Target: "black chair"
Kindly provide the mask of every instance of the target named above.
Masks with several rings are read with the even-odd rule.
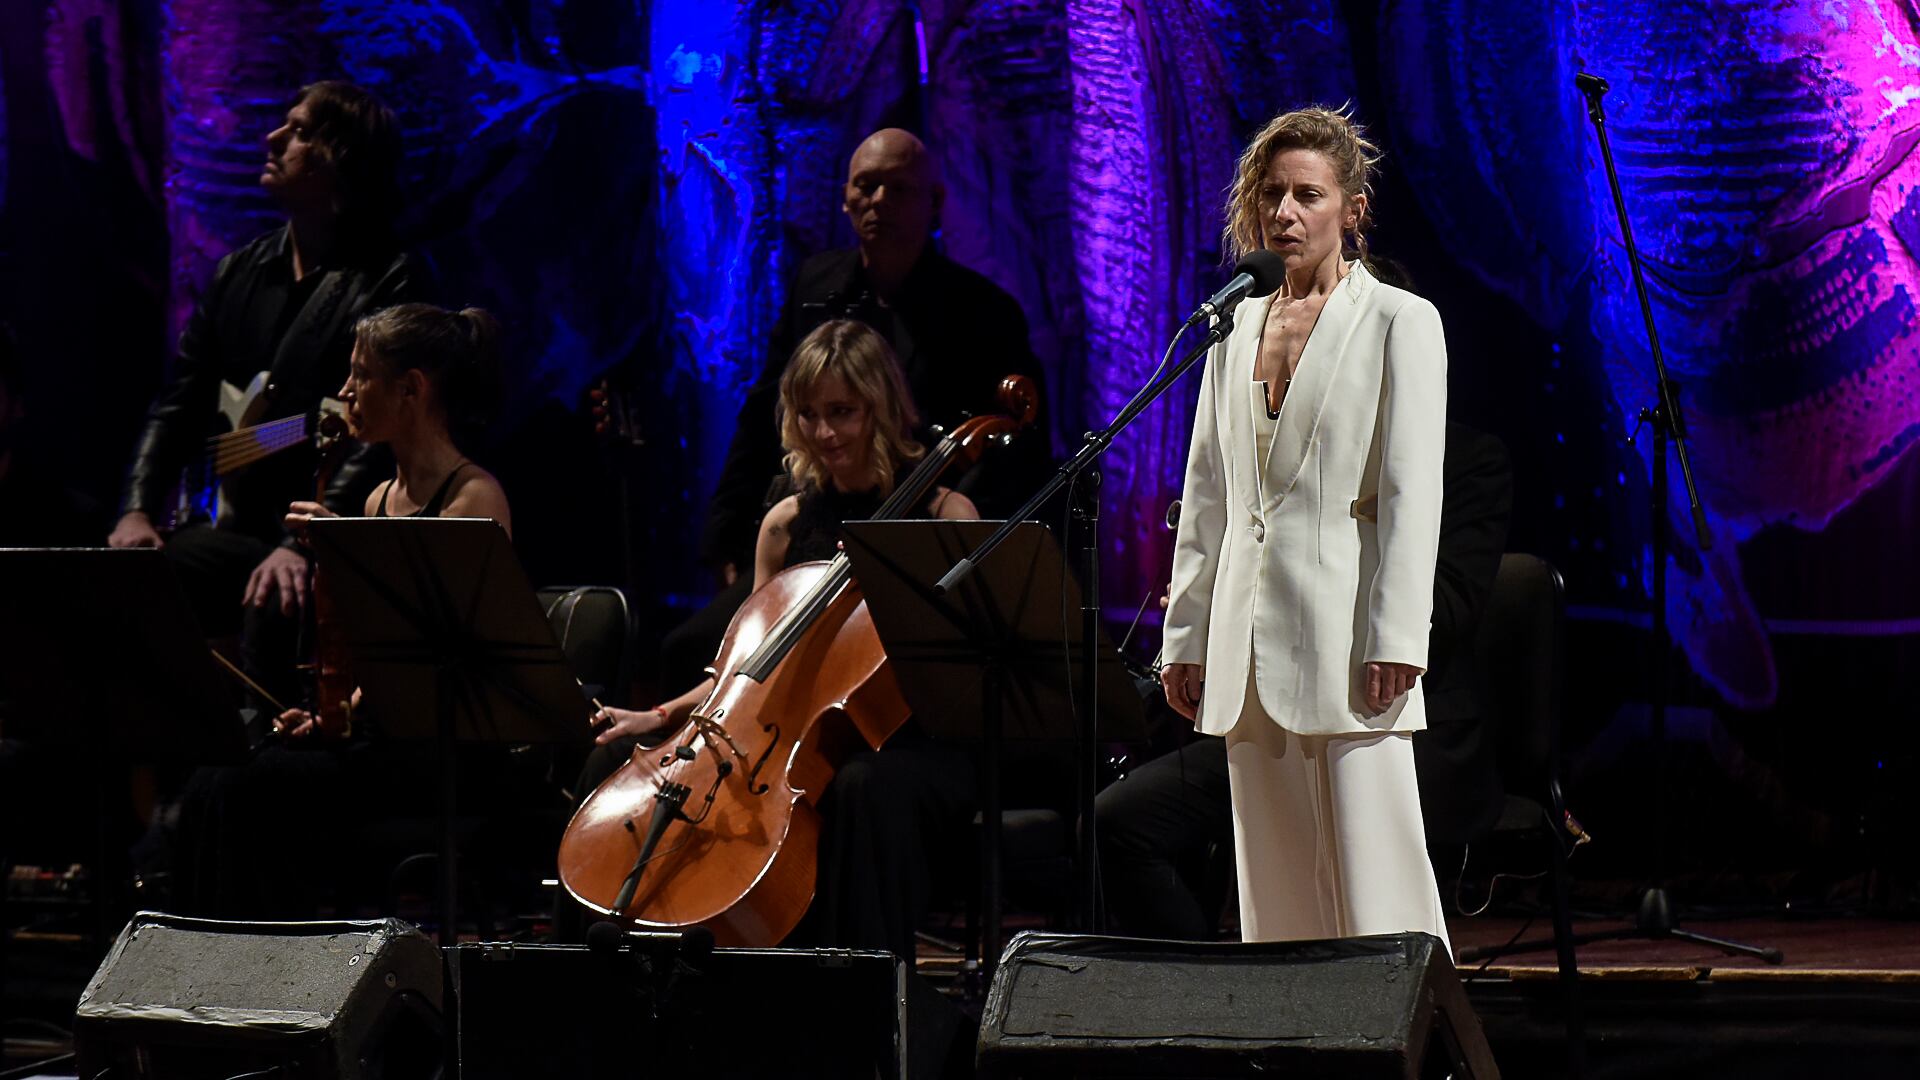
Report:
[[[1500,774],[1507,796],[1492,837],[1543,843],[1548,854],[1553,938],[1462,950],[1457,957],[1463,965],[1550,946],[1555,950],[1564,999],[1570,1052],[1577,1056],[1584,1037],[1569,901],[1568,857],[1577,840],[1567,813],[1559,778],[1559,744],[1565,664],[1564,581],[1556,567],[1533,555],[1510,553],[1504,555],[1472,643],[1482,682],[1482,702],[1497,734]]]
[[[552,628],[575,675],[591,696],[606,700],[609,696],[624,702],[632,619],[627,599],[620,589],[607,586],[541,588],[536,594],[547,613]]]

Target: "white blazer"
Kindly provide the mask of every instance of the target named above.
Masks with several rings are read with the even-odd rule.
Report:
[[[1437,311],[1428,301],[1375,279],[1357,262],[1328,299],[1308,339],[1278,420],[1275,440],[1263,474],[1256,463],[1254,364],[1272,298],[1246,299],[1235,308],[1232,333],[1210,351],[1202,379],[1185,481],[1164,636],[1164,661],[1205,664],[1205,688],[1197,717],[1200,731],[1222,736],[1239,721],[1251,668],[1260,706],[1284,728],[1305,735],[1345,735],[1423,729],[1424,701],[1418,684],[1381,715],[1365,715],[1364,663],[1395,662],[1426,668],[1442,498],[1446,393],[1446,341]]]

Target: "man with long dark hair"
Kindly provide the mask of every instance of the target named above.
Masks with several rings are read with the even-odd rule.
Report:
[[[310,449],[293,449],[253,463],[223,482],[218,499],[183,506],[174,494],[182,472],[220,423],[222,398],[236,399],[252,384],[265,387],[252,416],[264,420],[309,413],[345,379],[355,322],[362,316],[423,293],[422,262],[400,251],[394,237],[401,144],[392,112],[368,92],[347,82],[324,81],[302,88],[281,123],[268,136],[260,183],[286,213],[287,223],[223,257],[183,331],[168,382],[154,401],[138,439],[110,546],[164,548],[175,565],[206,631],[218,637],[242,632],[246,666],[272,690],[285,689],[291,673],[293,615],[306,603],[306,560],[281,523],[288,503],[314,497],[315,461]],[[351,460],[338,471],[324,501],[338,511],[356,512],[371,482],[363,461]]]

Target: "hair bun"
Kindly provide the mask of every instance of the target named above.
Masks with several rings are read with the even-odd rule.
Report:
[[[388,308],[361,319],[354,330],[359,344],[396,372],[419,369],[429,378],[456,439],[491,422],[502,397],[499,324],[489,312],[473,306],[454,312],[418,302]]]

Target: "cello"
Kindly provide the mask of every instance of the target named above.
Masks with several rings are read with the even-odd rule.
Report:
[[[801,563],[776,574],[735,613],[713,667],[716,686],[683,726],[656,747],[642,747],[578,807],[561,841],[558,858],[561,883],[578,902],[604,916],[655,930],[705,925],[724,946],[774,946],[796,926],[814,898],[821,821],[817,805],[839,765],[855,753],[881,747],[910,716],[844,554],[829,561]],[[976,461],[989,446],[1002,445],[1038,414],[1032,381],[1015,375],[1002,381],[999,400],[1009,415],[970,418],[944,437],[885,501],[875,518],[902,518],[919,506],[948,469]]]

